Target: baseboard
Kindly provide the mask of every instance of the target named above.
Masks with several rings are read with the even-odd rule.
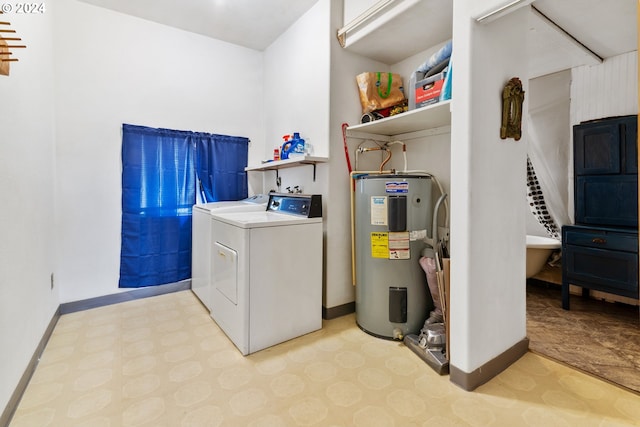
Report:
[[[109,305],[150,297],[176,292],[191,289],[191,279],[186,280],[169,284],[139,288],[126,292],[102,296],[84,300],[60,304],[60,314],[66,314]]]
[[[60,308],[58,307],[44,333],[20,380],[0,417],[0,426],[8,426],[13,416],[33,374],[37,366],[41,356],[51,336],[61,314],[60,312]]]
[[[355,312],[355,301],[348,303],[342,305],[329,308],[322,306],[322,315],[323,319],[328,320],[334,319]]]
[[[529,343],[529,338],[525,338],[514,345],[496,357],[487,362],[482,366],[470,373],[465,372],[450,364],[450,381],[463,389],[467,391],[471,391],[492,379],[507,368],[521,357],[528,351]]]
[[[60,304],[43,335],[29,363],[0,418],[0,426],[8,426],[36,368],[43,352],[61,315],[114,304],[191,289],[191,279],[179,282],[163,285],[141,288],[126,292],[67,303]]]

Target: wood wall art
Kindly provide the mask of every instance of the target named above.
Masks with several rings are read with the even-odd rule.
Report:
[[[9,76],[10,70],[10,63],[18,61],[11,49],[20,48],[26,48],[26,45],[14,44],[18,41],[22,39],[14,36],[16,32],[15,30],[9,28],[11,23],[3,20],[3,12],[0,10],[0,75],[4,75]]]

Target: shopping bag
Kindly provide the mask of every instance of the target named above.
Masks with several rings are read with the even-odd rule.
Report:
[[[356,76],[356,77],[363,114],[382,109],[391,107],[405,102],[405,97],[403,89],[402,78],[399,74],[382,72],[365,72]]]

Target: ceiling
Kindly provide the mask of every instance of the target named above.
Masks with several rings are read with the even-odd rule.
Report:
[[[319,0],[80,0],[88,3],[159,23],[200,34],[257,50],[263,50],[274,41],[292,24],[312,7]]]
[[[598,63],[598,57],[606,58],[637,50],[636,0],[536,0],[532,5],[539,13],[535,13],[530,30],[530,47],[540,69],[532,72],[533,77],[554,68],[564,69],[569,65]],[[294,22],[319,0],[80,0],[99,6],[257,50],[263,50],[267,47]],[[570,34],[574,40],[570,37],[557,37],[563,31]]]
[[[604,59],[637,50],[637,39],[636,0],[616,0],[612,1],[592,0],[537,0],[533,3],[528,36],[530,63],[530,77],[536,77],[582,65],[596,65]]]

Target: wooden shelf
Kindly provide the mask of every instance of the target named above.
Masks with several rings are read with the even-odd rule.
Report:
[[[257,166],[247,166],[244,171],[257,171],[276,170],[310,164],[314,165],[320,163],[328,162],[329,158],[323,157],[306,156],[302,157],[298,157],[290,159],[274,161],[267,162]]]
[[[447,127],[451,124],[450,100],[434,104],[393,116],[367,123],[350,126],[347,130],[348,136],[353,136],[357,132],[369,133],[379,135],[393,136],[425,130]]]

